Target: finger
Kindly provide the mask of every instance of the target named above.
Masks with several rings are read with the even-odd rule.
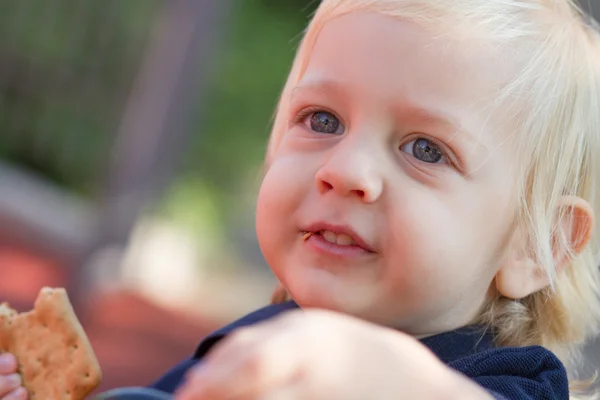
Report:
[[[311,393],[306,385],[306,382],[300,379],[295,379],[289,383],[274,389],[267,393],[256,398],[259,400],[304,400],[308,399],[313,400],[331,400],[331,395],[329,394],[325,397],[317,397],[315,393]]]
[[[1,400],[27,400],[28,398],[26,389],[22,387],[20,387],[15,390],[11,392],[6,396]]]
[[[295,379],[300,369],[302,358],[292,340],[292,335],[286,334],[269,335],[269,340],[265,341],[263,335],[256,335],[256,341],[251,340],[255,332],[248,331],[239,340],[247,346],[241,347],[234,337],[229,344],[216,349],[214,354],[206,360],[206,364],[191,372],[178,400],[225,399],[233,399],[254,398],[275,388],[288,383]]]
[[[10,353],[4,353],[0,355],[0,375],[7,375],[16,372],[17,368],[17,361],[14,355]]]
[[[302,394],[303,388],[292,383],[298,380],[294,378],[282,383],[279,388],[273,381],[268,385],[261,384],[249,385],[234,378],[226,384],[209,384],[205,381],[199,382],[193,377],[182,389],[175,394],[175,400],[247,400],[252,399],[269,400],[308,399],[317,400]]]
[[[5,376],[0,376],[0,397],[5,396],[12,391],[18,388],[21,384],[21,377],[17,374],[12,374]]]
[[[254,339],[251,328],[243,328],[225,338],[216,344],[200,365],[193,368],[186,373],[183,384],[174,394],[175,400],[200,400],[205,399],[218,400],[226,397],[226,392],[219,394],[219,388],[216,384],[205,386],[199,376],[199,369],[204,369],[209,368],[214,371],[223,368],[223,364],[231,362],[244,353],[245,349],[251,348],[251,344]]]

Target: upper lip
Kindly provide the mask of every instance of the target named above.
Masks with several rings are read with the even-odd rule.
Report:
[[[317,233],[323,231],[330,231],[337,234],[344,234],[348,236],[359,246],[365,250],[371,252],[376,253],[375,247],[371,245],[356,232],[351,226],[345,225],[337,225],[324,222],[317,222],[307,226],[303,231],[308,232]]]

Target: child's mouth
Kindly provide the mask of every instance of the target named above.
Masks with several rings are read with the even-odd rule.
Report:
[[[327,230],[323,230],[316,232],[305,232],[302,237],[304,241],[308,240],[312,235],[318,235],[322,237],[326,241],[330,243],[335,244],[342,246],[358,246],[358,244],[349,236],[345,234],[341,233],[337,233]]]

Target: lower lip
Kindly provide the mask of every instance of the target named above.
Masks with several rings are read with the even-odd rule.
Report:
[[[332,243],[324,239],[322,235],[314,234],[304,241],[308,247],[320,254],[342,258],[353,258],[362,257],[373,254],[372,252],[368,251],[361,247],[356,245],[351,245],[345,246]]]

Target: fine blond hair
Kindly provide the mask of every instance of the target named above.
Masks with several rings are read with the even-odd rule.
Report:
[[[279,146],[286,130],[291,91],[302,78],[319,32],[327,21],[345,14],[358,11],[374,12],[414,22],[441,32],[449,32],[483,41],[502,56],[517,60],[520,68],[490,102],[490,111],[501,109],[509,114],[522,175],[518,186],[519,211],[515,223],[526,233],[532,257],[542,266],[552,281],[549,287],[518,301],[492,295],[477,321],[492,328],[499,346],[541,345],[553,351],[569,368],[577,361],[577,351],[585,340],[596,333],[600,319],[599,285],[600,243],[596,228],[589,244],[581,253],[574,255],[569,265],[559,271],[556,267],[552,249],[560,248],[569,250],[572,241],[567,220],[573,217],[569,208],[559,206],[564,195],[578,196],[590,204],[596,214],[600,216],[600,131],[600,35],[595,25],[573,0],[323,0],[310,23],[301,42],[279,102],[267,151],[267,165]],[[272,301],[277,303],[289,297],[281,286],[275,290]]]

